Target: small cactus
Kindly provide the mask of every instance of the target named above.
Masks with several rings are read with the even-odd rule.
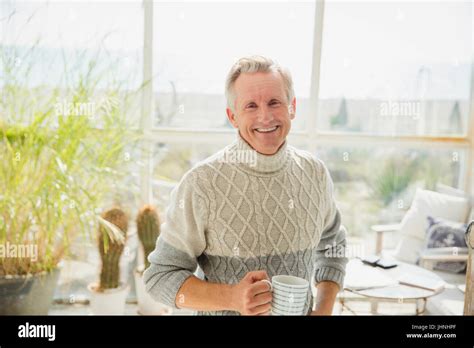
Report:
[[[153,206],[149,205],[145,205],[140,211],[138,215],[136,220],[137,226],[137,232],[144,249],[145,265],[145,269],[149,267],[148,255],[153,251],[155,247],[156,241],[160,233],[160,223],[158,215],[156,210]]]
[[[125,213],[122,209],[115,207],[103,213],[102,217],[105,222],[101,223],[98,230],[99,234],[99,251],[102,261],[102,266],[100,276],[100,290],[118,288],[120,283],[120,271],[119,264],[120,258],[124,250],[128,227],[128,219]],[[108,225],[107,222],[113,225],[113,226]]]

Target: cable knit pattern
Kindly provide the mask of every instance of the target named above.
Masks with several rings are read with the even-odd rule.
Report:
[[[197,165],[184,175],[181,181],[173,191],[160,236],[157,241],[156,248],[149,256],[150,266],[143,275],[147,290],[154,298],[175,308],[176,295],[183,282],[200,266],[208,282],[234,284],[240,281],[248,271],[266,270],[270,277],[281,274],[290,274],[312,281],[334,281],[342,288],[347,260],[340,251],[345,249],[345,233],[333,195],[333,185],[329,174],[322,161],[305,151],[298,150],[284,143],[277,153],[270,156],[259,154],[238,135],[235,142]],[[199,314],[239,314],[231,311],[199,312]],[[312,309],[312,295],[308,290],[306,312]]]

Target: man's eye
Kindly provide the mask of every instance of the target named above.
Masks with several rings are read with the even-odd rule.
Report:
[[[280,105],[280,102],[276,101],[274,101],[269,104],[272,106],[276,106]]]
[[[248,108],[254,108],[257,106],[255,104],[251,104],[246,107]]]

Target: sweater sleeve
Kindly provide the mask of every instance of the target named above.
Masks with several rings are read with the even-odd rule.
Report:
[[[148,257],[150,265],[144,272],[144,279],[146,290],[155,300],[176,308],[176,296],[184,281],[194,274],[197,267],[197,259],[204,251],[206,244],[204,232],[206,227],[208,212],[204,197],[198,193],[196,177],[192,171],[186,174],[181,181],[173,190],[170,197],[170,203],[167,210],[165,222],[161,225],[161,232],[157,240],[155,249]]]
[[[324,221],[324,226],[320,241],[317,248],[315,271],[315,282],[330,281],[336,282],[342,291],[343,287],[343,282],[345,274],[345,270],[348,260],[346,256],[346,230],[341,224],[341,216],[335,202],[333,184],[329,173],[326,167],[322,163],[324,175],[321,181],[323,186],[324,198],[326,209],[326,213]]]

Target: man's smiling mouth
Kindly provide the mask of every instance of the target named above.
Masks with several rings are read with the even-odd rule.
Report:
[[[280,127],[278,126],[273,126],[275,127],[265,128],[257,128],[254,130],[260,133],[270,133],[275,131]]]

